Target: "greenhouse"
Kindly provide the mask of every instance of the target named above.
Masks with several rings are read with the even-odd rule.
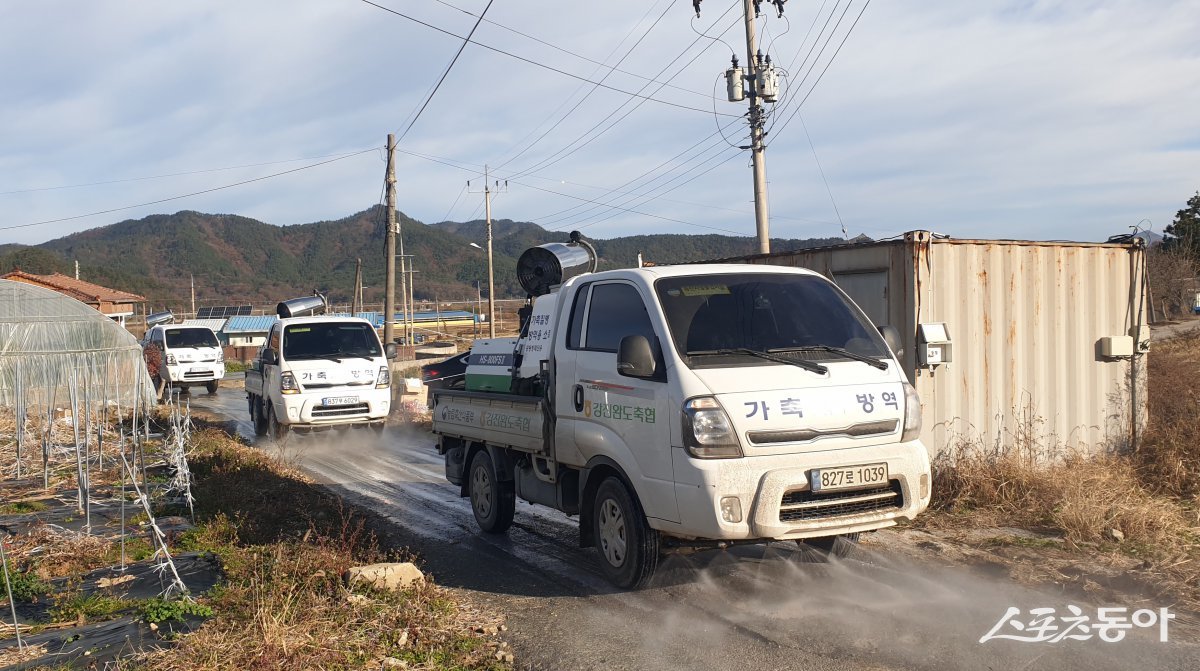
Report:
[[[27,446],[59,442],[53,428],[66,429],[71,433],[86,429],[70,418],[90,418],[95,414],[114,413],[118,416],[147,409],[155,402],[140,344],[125,328],[94,309],[74,299],[51,290],[16,281],[0,280],[0,432],[9,448],[16,447],[16,476],[23,470],[21,461],[32,456]],[[0,463],[0,467],[9,472],[14,463]]]

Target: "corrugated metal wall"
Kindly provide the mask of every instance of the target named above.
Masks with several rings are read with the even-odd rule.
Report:
[[[961,440],[1006,448],[1018,443],[1044,453],[1067,446],[1088,449],[1124,444],[1130,437],[1134,394],[1144,423],[1146,395],[1144,373],[1136,392],[1132,392],[1130,361],[1103,361],[1098,355],[1098,340],[1105,336],[1131,335],[1138,321],[1143,255],[1140,249],[1120,245],[962,240],[931,240],[927,232],[913,232],[902,241],[811,250],[743,259],[748,262],[807,267],[838,281],[847,275],[886,272],[887,319],[904,337],[903,365],[922,397],[925,428],[922,437],[935,455]],[[953,343],[953,362],[931,371],[916,369],[917,324],[945,321]],[[884,275],[865,280],[853,279],[844,287],[856,299]],[[871,300],[876,293],[872,288],[862,300]]]

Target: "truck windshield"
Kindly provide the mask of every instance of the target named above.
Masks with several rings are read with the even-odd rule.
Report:
[[[165,330],[165,341],[168,348],[220,347],[215,334],[208,328],[176,328]]]
[[[657,281],[655,286],[677,351],[693,366],[725,365],[722,359],[738,357],[740,363],[766,365],[767,357],[752,356],[754,352],[809,361],[858,359],[873,361],[888,356],[886,346],[876,330],[832,283],[820,277],[793,274],[731,273],[727,274],[667,278]]]
[[[291,360],[354,357],[372,358],[380,356],[380,348],[379,341],[373,328],[366,324],[349,322],[309,322],[285,327],[282,345],[284,358]]]

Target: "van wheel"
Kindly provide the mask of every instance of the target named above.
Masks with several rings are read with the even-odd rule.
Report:
[[[216,394],[218,389],[218,381],[214,380],[209,382],[205,385],[207,390],[209,394]]]
[[[660,534],[649,526],[639,504],[619,478],[609,477],[598,488],[593,509],[594,536],[601,559],[601,568],[607,578],[620,588],[637,589],[647,585],[656,569],[660,556]]]
[[[797,539],[796,543],[801,547],[805,560],[817,562],[827,561],[831,557],[842,559],[849,557],[854,551],[860,539],[860,533],[856,533],[803,539]]]
[[[512,482],[497,481],[495,468],[489,452],[481,450],[476,453],[471,462],[469,478],[469,495],[473,512],[478,524],[483,531],[489,533],[503,533],[511,526],[515,511],[515,490]]]
[[[250,396],[250,410],[255,436],[264,436],[267,432],[268,426],[266,418],[263,413],[263,402],[256,396]]]
[[[267,432],[269,436],[275,440],[281,441],[288,435],[289,427],[279,422],[273,404],[268,405],[267,422]]]

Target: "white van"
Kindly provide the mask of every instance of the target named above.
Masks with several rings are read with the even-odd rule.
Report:
[[[182,388],[203,385],[209,393],[216,393],[220,380],[224,377],[225,369],[223,351],[215,333],[205,326],[168,325],[155,325],[147,331],[142,342],[144,348],[154,346],[160,353],[159,376],[162,382],[171,387]]]

